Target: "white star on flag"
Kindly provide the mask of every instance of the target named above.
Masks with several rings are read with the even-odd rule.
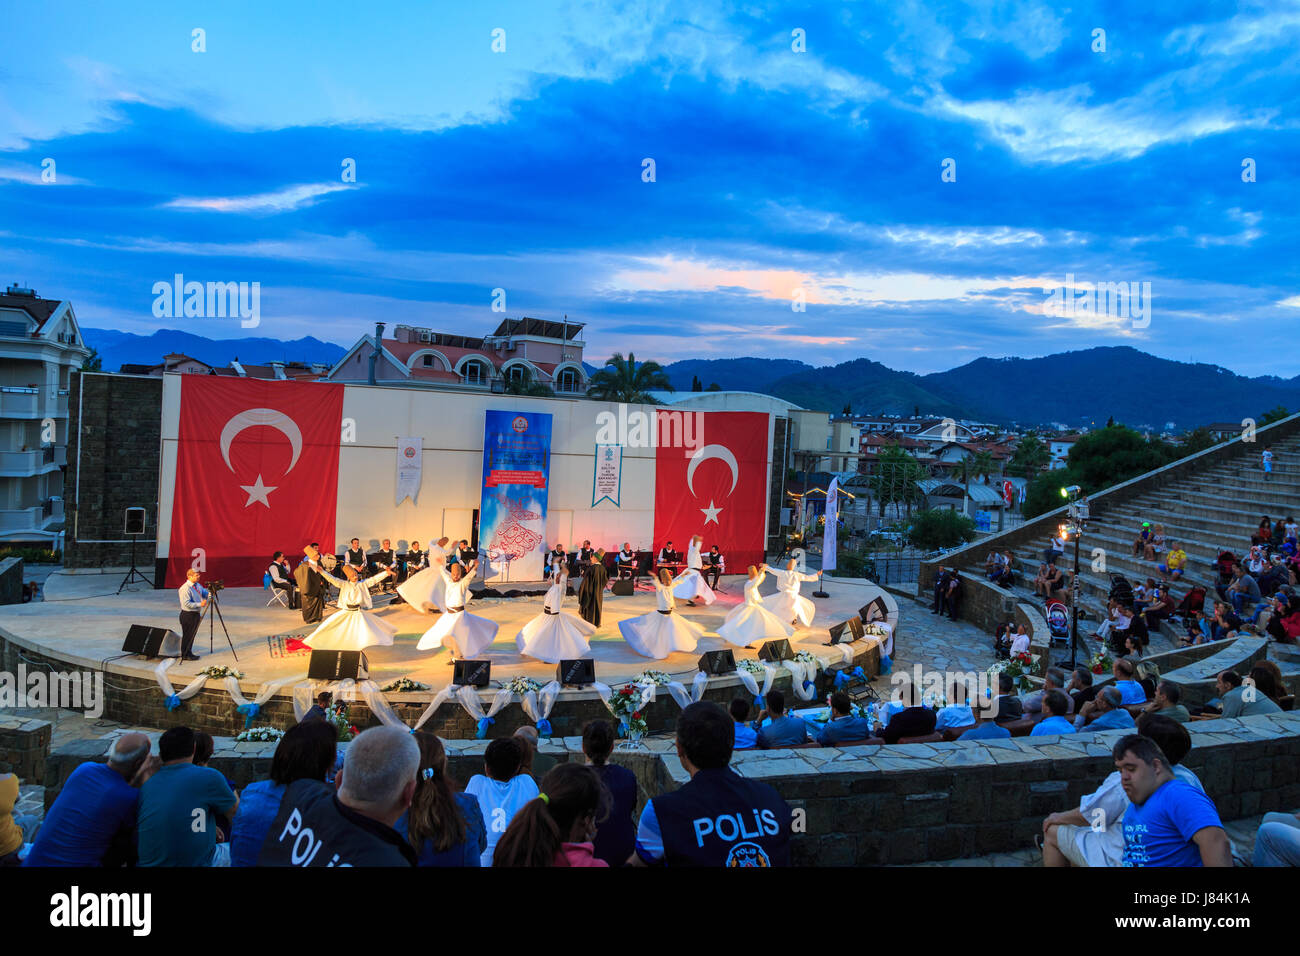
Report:
[[[256,501],[269,508],[269,502],[267,497],[270,492],[276,490],[276,486],[265,486],[262,477],[259,472],[255,484],[251,486],[240,486],[242,490],[248,493],[248,499],[245,505],[246,508]]]
[[[718,519],[718,515],[722,509],[715,506],[711,498],[709,507],[700,509],[704,513],[705,517],[704,524],[711,522],[715,523],[719,523]]]

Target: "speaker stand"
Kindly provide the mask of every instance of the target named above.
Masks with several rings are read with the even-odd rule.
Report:
[[[151,583],[145,576],[136,566],[136,545],[139,535],[134,533],[131,537],[132,541],[131,546],[131,561],[129,570],[120,585],[116,593],[120,595],[123,590],[136,579],[138,578],[141,583],[152,586]]]

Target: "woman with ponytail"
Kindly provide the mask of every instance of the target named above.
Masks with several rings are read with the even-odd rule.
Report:
[[[435,734],[417,731],[414,735],[420,751],[420,761],[415,792],[408,810],[393,827],[406,838],[418,854],[418,865],[422,867],[478,867],[487,845],[485,823],[478,801],[473,795],[457,791],[447,773],[447,756],[441,741]]]
[[[604,788],[596,771],[584,764],[562,763],[550,770],[543,778],[538,796],[523,806],[514,817],[496,847],[493,866],[547,867],[558,866],[608,867],[606,862],[594,857],[592,841],[605,803]]]

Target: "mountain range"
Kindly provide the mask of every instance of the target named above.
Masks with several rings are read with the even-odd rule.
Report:
[[[1280,406],[1300,408],[1300,377],[1245,377],[1219,366],[1162,359],[1126,345],[1071,351],[1038,358],[980,358],[950,370],[922,375],[891,369],[866,357],[817,368],[797,360],[750,357],[682,360],[664,365],[675,390],[689,391],[696,376],[703,386],[768,393],[805,408],[839,412],[847,405],[856,413],[943,416],[1020,426],[1058,423],[1071,428],[1102,425],[1109,418],[1140,428],[1183,430],[1214,422],[1237,422]],[[255,364],[277,361],[333,364],[345,354],[344,347],[310,337],[287,341],[265,338],[215,339],[176,330],[159,330],[147,336],[114,330],[82,328],[84,341],[99,352],[105,370],[115,371],[124,363],[157,364],[165,353],[180,352],[214,365],[227,365],[233,359]]]

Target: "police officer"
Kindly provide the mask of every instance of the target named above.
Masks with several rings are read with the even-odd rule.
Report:
[[[738,775],[728,767],[734,744],[734,725],[729,715],[716,702],[700,701],[685,707],[677,721],[676,746],[679,759],[692,778],[677,790],[652,798],[641,814],[631,865],[765,867],[790,865],[791,808],[772,786]]]

